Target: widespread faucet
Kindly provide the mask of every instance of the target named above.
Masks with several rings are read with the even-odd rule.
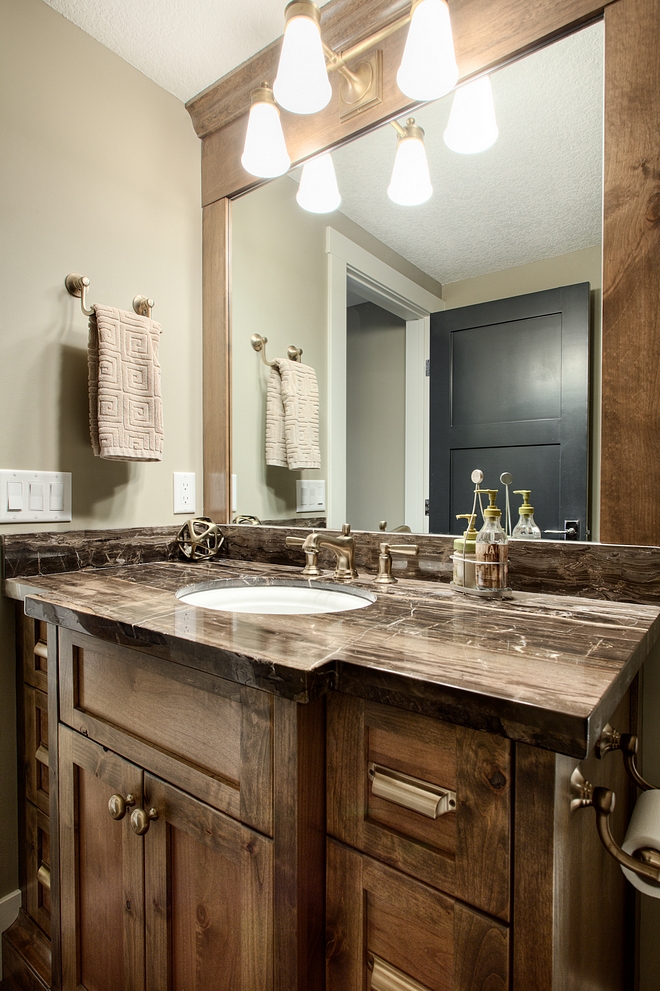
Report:
[[[336,565],[332,580],[339,582],[349,582],[355,579],[358,575],[354,565],[355,543],[354,537],[350,532],[350,524],[343,524],[341,535],[334,536],[320,531],[311,532],[299,545],[306,555],[308,563],[312,560],[316,561],[316,556],[321,548],[329,548],[336,556]],[[287,538],[287,545],[292,546],[298,545],[299,538]]]

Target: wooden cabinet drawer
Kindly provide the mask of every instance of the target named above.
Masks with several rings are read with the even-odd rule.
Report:
[[[24,762],[26,777],[26,798],[45,814],[49,815],[49,761],[48,738],[48,698],[45,693],[26,684],[23,688],[24,710],[24,748]]]
[[[26,911],[45,933],[50,937],[51,925],[51,889],[50,878],[51,874],[50,843],[50,819],[28,801],[26,807],[26,860]]]
[[[272,699],[271,695],[138,651],[65,630],[59,630],[60,715],[63,722],[196,797],[268,835],[272,835]]]
[[[508,922],[509,917],[510,809],[510,776],[511,748],[508,740],[387,706],[334,692],[328,699],[328,832],[339,840]],[[433,818],[418,809],[431,809],[444,790],[455,794],[455,805],[446,804],[449,810]],[[370,765],[375,765],[379,778],[370,778]]]
[[[28,618],[21,614],[17,627],[18,637],[22,659],[23,679],[26,683],[44,692],[48,691],[47,674],[48,670],[47,659],[47,624],[41,621]]]
[[[508,987],[509,934],[506,926],[375,860],[328,839],[327,950],[327,991],[496,991],[505,991]]]

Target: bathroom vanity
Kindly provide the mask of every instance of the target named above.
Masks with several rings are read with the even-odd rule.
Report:
[[[228,527],[228,559],[194,565],[171,560],[5,579],[5,591],[25,600],[21,624],[28,853],[26,910],[4,941],[6,971],[17,987],[164,989],[474,991],[588,988],[622,991],[631,977],[634,892],[599,842],[591,810],[570,814],[570,777],[575,767],[618,794],[612,831],[621,840],[633,796],[619,754],[597,763],[592,747],[608,719],[624,732],[635,722],[635,676],[660,632],[659,608],[654,606],[520,591],[508,602],[482,604],[454,595],[443,581],[444,538],[424,538],[422,558],[407,566],[437,580],[404,579],[384,590],[373,583],[372,535],[358,534],[358,588],[377,593],[377,602],[353,612],[304,616],[238,615],[185,606],[173,594],[181,587],[214,578],[248,583],[300,578],[284,543],[288,531],[261,531],[250,539],[269,542],[261,561],[244,562],[247,538],[240,527]],[[646,548],[626,576],[626,549],[618,548],[618,595],[627,598],[657,549]],[[586,545],[552,551],[552,544],[538,553],[573,554],[573,581],[594,550]],[[48,975],[44,934],[52,937],[52,978]],[[42,972],[35,962],[41,935]],[[31,952],[32,984],[24,960]]]

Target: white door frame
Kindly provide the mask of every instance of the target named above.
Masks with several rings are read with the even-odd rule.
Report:
[[[347,276],[359,283],[364,297],[406,320],[405,522],[415,534],[428,532],[428,520],[424,508],[428,493],[429,380],[426,375],[430,338],[430,313],[446,308],[443,301],[331,227],[326,227],[326,250],[328,257],[328,474],[326,498],[327,524],[329,528],[338,529],[346,519],[346,344]]]

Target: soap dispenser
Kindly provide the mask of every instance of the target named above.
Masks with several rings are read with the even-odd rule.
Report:
[[[476,539],[476,581],[477,589],[483,590],[501,591],[507,589],[508,569],[508,552],[507,537],[500,523],[501,511],[496,504],[497,490],[477,490],[489,496],[489,505],[484,511],[484,524]]]
[[[519,494],[523,496],[523,502],[519,510],[519,520],[512,533],[512,539],[541,540],[542,536],[540,529],[535,523],[533,514],[535,509],[529,503],[529,498],[531,494],[531,490],[514,490],[514,494]]]
[[[464,532],[462,537],[454,540],[453,569],[453,585],[476,589],[475,565],[476,557],[476,544],[477,532],[474,526],[477,514],[461,514],[456,516],[456,520],[465,518],[469,521],[468,527]]]

